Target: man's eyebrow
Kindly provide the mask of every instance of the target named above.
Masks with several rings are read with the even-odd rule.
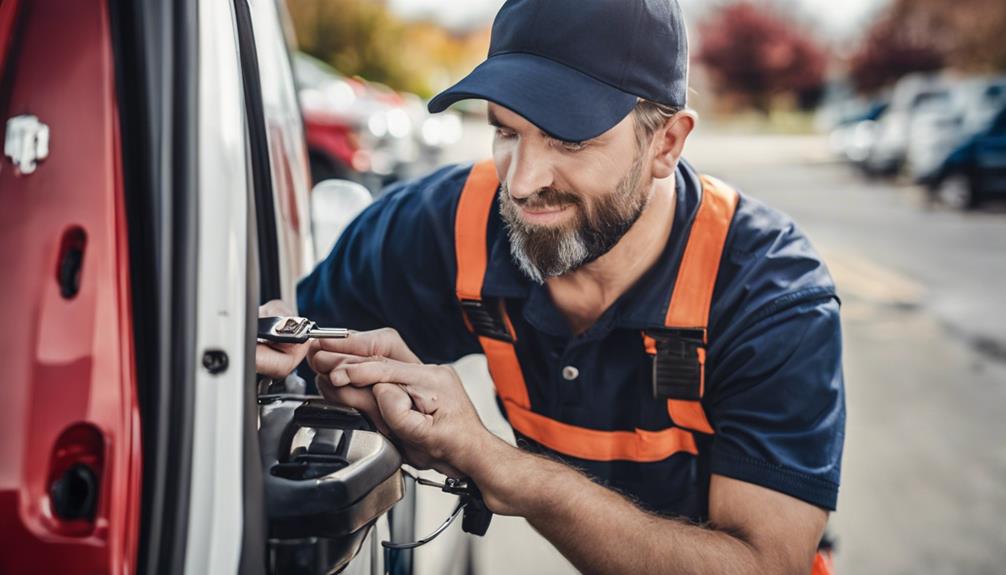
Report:
[[[498,127],[504,127],[504,128],[508,127],[503,124],[499,119],[494,112],[490,111],[488,113],[488,122],[491,126]]]
[[[500,128],[513,129],[502,122],[492,110],[487,113],[489,125]],[[564,140],[560,138],[551,135],[544,131],[539,129],[539,132],[543,137],[560,142],[572,144],[581,144],[589,142],[593,140],[573,141]]]

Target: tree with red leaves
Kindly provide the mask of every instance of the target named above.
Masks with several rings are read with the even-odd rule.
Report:
[[[932,72],[948,67],[970,72],[993,72],[1006,70],[1006,42],[1003,35],[1006,30],[1006,4],[1001,0],[959,0],[949,3],[944,0],[895,0],[867,31],[860,47],[850,60],[850,77],[861,92],[874,92],[893,83],[903,76],[913,72]]]
[[[696,56],[697,61],[706,69],[718,93],[735,97],[745,104],[767,113],[777,95],[793,95],[804,107],[812,106],[823,88],[827,63],[827,53],[796,23],[781,14],[775,7],[767,3],[756,4],[746,0],[721,7],[699,25],[700,42]]]
[[[849,73],[853,83],[859,91],[866,93],[874,92],[896,81],[904,75],[916,72],[935,72],[946,66],[949,51],[947,26],[930,12],[920,11],[907,2],[898,2],[869,28],[860,48],[851,59]]]

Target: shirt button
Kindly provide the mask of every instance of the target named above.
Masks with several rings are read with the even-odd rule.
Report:
[[[579,376],[579,372],[577,368],[572,366],[567,366],[562,369],[562,376],[565,380],[570,381],[576,380]]]

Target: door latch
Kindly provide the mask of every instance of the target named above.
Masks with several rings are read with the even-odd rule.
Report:
[[[4,154],[15,166],[19,175],[28,175],[35,172],[38,163],[49,156],[50,128],[33,115],[19,115],[7,120],[4,144]]]

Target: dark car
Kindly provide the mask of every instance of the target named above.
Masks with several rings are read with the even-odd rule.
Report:
[[[1002,108],[989,127],[957,147],[935,171],[924,179],[932,198],[953,207],[968,209],[975,209],[987,200],[1006,197],[1006,108]]]

